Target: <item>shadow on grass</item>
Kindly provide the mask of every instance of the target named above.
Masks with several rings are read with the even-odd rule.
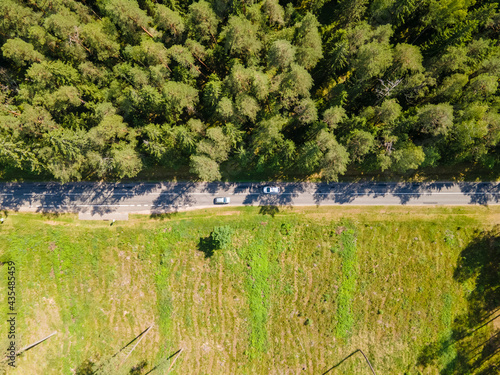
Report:
[[[131,368],[129,372],[129,375],[142,375],[144,372],[147,365],[147,362],[148,361],[144,360],[139,363]]]
[[[146,373],[143,375],[147,375],[153,373],[153,371],[157,370],[158,369],[163,365],[164,365],[166,361],[170,361],[174,356],[178,355],[181,351],[181,349],[179,349],[179,350],[172,354],[168,357],[159,363],[154,367]],[[175,362],[175,359],[174,360]]]
[[[322,375],[326,375],[327,374],[333,370],[338,367],[347,360],[354,355],[359,351],[359,349],[355,351],[354,351],[344,358],[339,362],[338,363],[327,370],[325,371],[327,372],[322,373]]]
[[[365,354],[361,349],[358,349],[356,350],[344,358],[342,360],[322,374],[322,375],[326,375],[327,374],[333,370],[338,367],[347,360],[354,355],[359,352],[364,358],[372,373],[372,374],[376,375],[375,371],[370,362],[368,358]]]
[[[162,221],[164,220],[173,218],[177,213],[178,212],[174,212],[170,213],[154,213],[150,214],[149,218],[152,219]]]
[[[94,369],[95,363],[88,359],[83,362],[83,363],[79,365],[75,371],[75,374],[78,375],[92,375],[96,372],[95,371]]]
[[[216,249],[216,247],[213,240],[210,235],[206,237],[201,237],[197,246],[198,250],[204,253],[205,254],[205,258],[209,258],[213,256]]]
[[[181,348],[174,353],[167,357],[162,360],[150,369],[147,372],[146,367],[148,367],[148,362],[145,360],[140,361],[137,365],[133,366],[128,372],[129,375],[142,375],[155,374],[159,371],[165,370],[168,364],[168,362],[182,351]],[[75,375],[105,375],[111,372],[101,371],[101,367],[95,362],[89,359],[87,359],[79,365],[75,371]],[[115,371],[118,369],[116,367],[112,367],[110,371]],[[173,363],[172,361],[167,369],[171,369]]]
[[[260,207],[259,214],[264,215],[269,215],[274,218],[275,214],[279,213],[279,209],[278,206],[272,205],[268,206],[262,206]]]
[[[88,359],[79,365],[75,371],[75,375],[99,375],[107,373],[102,371],[98,368],[96,368],[96,363]],[[146,368],[148,364],[146,360],[142,360],[136,365],[130,368],[128,372],[129,375],[145,375]],[[147,373],[151,373],[155,368],[154,368]],[[118,370],[116,367],[115,369],[117,372]],[[126,373],[121,371],[120,373]]]
[[[500,226],[496,226],[493,230],[481,233],[463,250],[454,272],[454,279],[462,284],[471,279],[475,279],[475,289],[469,294],[467,311],[455,319],[450,332],[439,340],[426,346],[418,356],[418,365],[424,368],[439,363],[444,363],[439,373],[448,375],[469,373],[486,375],[499,373],[500,349],[500,330],[494,328],[500,317]]]
[[[61,216],[61,213],[52,211],[42,211],[41,213],[42,217],[46,218],[47,219],[52,219],[57,218]]]

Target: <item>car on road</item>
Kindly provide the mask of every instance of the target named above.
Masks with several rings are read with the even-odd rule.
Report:
[[[263,193],[268,194],[279,194],[280,192],[280,187],[274,186],[267,186],[263,188]]]
[[[230,202],[230,197],[218,197],[214,199],[214,204],[229,204]]]

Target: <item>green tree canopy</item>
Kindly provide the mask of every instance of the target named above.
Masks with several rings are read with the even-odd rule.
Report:
[[[314,0],[248,0],[237,2],[226,0],[172,1],[104,0],[94,1],[56,0],[44,1],[0,0],[0,144],[0,170],[4,175],[25,173],[65,181],[134,177],[141,171],[212,180],[222,179],[307,178],[339,179],[348,169],[354,174],[388,172],[406,175],[445,165],[451,171],[456,163],[493,172],[499,165],[500,57],[500,13],[496,1],[456,0],[340,0],[336,1]]]

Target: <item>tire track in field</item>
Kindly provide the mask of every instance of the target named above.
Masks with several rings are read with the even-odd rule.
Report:
[[[279,336],[275,335],[276,339],[273,344],[273,361],[272,365],[274,370],[271,374],[282,374],[278,369],[282,368],[285,364],[286,360],[280,356],[282,352],[286,342],[286,333],[284,329],[280,326],[281,329],[278,332]],[[290,318],[290,313],[285,307],[287,298],[286,294],[283,294],[279,304],[275,305],[281,310],[279,315],[285,315],[288,321]],[[285,252],[283,251],[280,255],[280,259],[279,264],[284,271],[286,269]],[[285,285],[283,277],[287,275],[283,272],[282,274],[282,278],[280,281],[280,285]],[[273,311],[273,317],[279,312]],[[273,324],[274,328],[277,325]]]
[[[165,276],[167,277],[168,281],[167,285],[169,293],[169,295],[171,306],[171,310],[169,318],[169,323],[166,341],[168,345],[167,348],[169,352],[177,350],[177,347],[183,347],[186,353],[185,356],[189,358],[189,349],[185,347],[184,333],[182,329],[182,324],[180,316],[180,309],[183,305],[183,297],[182,293],[178,292],[179,288],[177,286],[178,281],[176,277],[177,272],[179,272],[180,264],[176,256],[174,261],[174,255],[171,255],[167,262],[169,262],[165,266],[168,270]],[[191,363],[188,359],[187,364]]]
[[[238,363],[238,343],[237,326],[238,328],[237,319],[237,315],[236,311],[231,313],[231,327],[235,328],[232,333],[232,337],[228,338],[229,352],[229,356],[230,364],[229,373],[233,374],[237,373]],[[232,367],[230,366],[234,366],[234,370]]]
[[[233,282],[238,284],[236,287],[232,286],[235,296],[233,300],[233,308],[229,310],[231,319],[230,322],[230,326],[233,330],[230,339],[230,358],[235,369],[231,369],[231,374],[237,374],[239,364],[245,362],[241,359],[244,358],[243,353],[247,349],[244,345],[248,342],[248,332],[246,324],[243,317],[246,313],[248,309],[248,303],[244,293],[244,289],[240,283],[244,282],[241,278]]]
[[[241,300],[236,296],[244,297],[235,286],[241,280],[236,277],[241,276],[241,274],[234,273],[231,263],[236,261],[229,256],[224,258],[224,261],[221,261],[221,269],[226,272],[222,273],[226,276],[225,284],[230,291],[227,291],[226,300],[232,301],[231,305],[227,310],[227,327],[229,327],[230,331],[224,338],[224,343],[227,353],[227,366],[226,373],[233,374],[237,374],[238,370],[239,358],[243,357],[243,351],[238,352],[238,343],[244,340],[243,336],[246,331],[239,332],[238,311],[241,311]],[[235,258],[239,260],[236,249],[233,249],[235,257]]]
[[[207,373],[212,374],[213,373],[214,361],[215,356],[213,354],[215,340],[211,337],[215,336],[213,321],[214,311],[214,306],[217,306],[217,296],[214,292],[216,289],[216,282],[212,276],[212,271],[210,269],[204,272],[206,278],[211,280],[207,283],[209,286],[206,291],[205,295],[209,297],[206,301],[204,317],[205,329],[199,332],[199,339],[203,342],[200,347],[201,358],[208,356],[208,360],[205,358]],[[207,265],[206,267],[211,267]]]
[[[305,350],[307,365],[307,369],[313,369],[313,363],[312,358],[311,347],[308,342],[305,342],[305,344],[306,352]],[[313,291],[313,279],[312,272],[308,270],[307,274],[308,282],[308,286],[307,290],[309,291]],[[311,299],[310,293],[306,294],[305,304],[304,308],[308,307],[309,303]],[[306,328],[301,331],[306,331],[307,331],[308,328],[311,329],[310,326],[303,326]],[[308,336],[306,332],[305,333],[304,337],[306,340]]]
[[[230,373],[233,374],[238,372],[238,368],[237,365],[239,356],[235,344],[245,339],[244,333],[246,332],[239,329],[240,325],[238,321],[238,313],[241,309],[239,306],[241,300],[237,296],[237,291],[235,288],[233,276],[229,271],[225,272],[225,263],[222,267],[224,271],[223,275],[225,276],[224,283],[227,287],[226,293],[223,297],[222,304],[224,307],[224,300],[228,301],[227,302],[225,310],[225,326],[223,343],[226,357],[226,365],[229,367],[225,367],[226,373]]]
[[[323,300],[325,295],[329,295],[331,287],[330,285],[319,280],[316,284],[319,285],[315,291],[315,305],[319,311],[318,310],[318,315],[326,322],[326,316],[331,314],[332,312],[326,304],[330,304],[332,302],[325,300]],[[327,344],[331,338],[327,333],[328,332],[322,331],[324,332],[319,332],[316,338],[319,341],[315,343],[315,349],[317,361],[315,361],[316,364],[315,373],[320,371],[325,368],[326,365],[324,356],[327,349]],[[323,275],[327,272],[326,267],[322,267],[321,271],[318,271],[318,274]],[[319,320],[317,324],[320,324]]]
[[[294,373],[297,374],[301,372],[307,357],[307,353],[302,339],[303,335],[303,328],[302,324],[308,308],[307,303],[308,293],[306,292],[305,281],[304,279],[306,275],[301,261],[298,252],[295,252],[295,256],[292,264],[295,264],[294,280],[296,295],[294,295],[294,299],[292,306],[296,309],[296,313],[294,314],[289,326],[289,335],[288,342],[293,345],[291,349],[291,353],[295,352],[293,364],[290,362],[290,373]]]
[[[201,366],[200,360],[201,354],[201,345],[196,345],[199,343],[198,338],[200,338],[200,331],[198,319],[200,311],[203,311],[203,307],[205,300],[205,298],[199,295],[199,290],[201,282],[204,277],[205,273],[203,266],[201,268],[197,267],[194,272],[196,275],[194,279],[193,286],[190,295],[186,296],[186,299],[190,299],[193,303],[193,308],[190,312],[193,324],[193,334],[189,336],[189,341],[191,344],[190,357],[194,357],[193,360],[186,361],[189,365],[187,373],[196,373],[196,369],[200,370]],[[191,368],[194,364],[196,364],[196,368]]]
[[[227,311],[229,310],[228,306],[223,304],[223,300],[224,294],[223,289],[223,285],[226,285],[225,291],[228,292],[229,290],[229,283],[225,284],[224,281],[224,262],[219,260],[218,269],[218,275],[217,280],[218,284],[217,295],[217,303],[218,311],[220,315],[221,319],[217,319],[220,323],[220,341],[219,343],[222,347],[221,353],[225,356],[218,361],[224,364],[220,367],[223,367],[223,369],[228,361],[226,345],[226,339],[227,333],[226,329],[227,325]]]
[[[293,298],[291,304],[292,309],[289,320],[290,324],[287,324],[285,334],[286,338],[285,342],[289,345],[295,341],[295,337],[292,330],[292,326],[294,321],[299,311],[294,310],[297,306],[297,302],[299,298],[298,271],[298,252],[294,250],[292,264],[295,265],[293,272]],[[288,358],[285,357],[285,363],[289,366],[297,367],[299,365],[297,355],[292,357],[294,363],[288,363]],[[283,352],[287,353],[289,352],[288,348]],[[291,350],[289,351],[292,353],[295,351]]]
[[[292,319],[288,319],[290,323],[282,326],[280,331],[282,339],[282,346],[278,356],[279,360],[274,363],[278,365],[277,368],[286,368],[285,374],[289,373],[289,368],[293,364],[290,362],[295,362],[295,356],[288,358],[288,354],[293,352],[289,347],[294,340],[294,337],[291,326],[293,325]]]
[[[210,273],[211,287],[212,293],[210,293],[210,314],[206,314],[208,317],[207,331],[205,333],[205,341],[204,345],[209,356],[208,366],[209,372],[214,374],[221,373],[221,369],[227,361],[227,354],[225,350],[225,334],[226,320],[223,299],[223,265],[219,261],[215,266],[211,265]],[[211,260],[213,263],[215,260]]]
[[[298,301],[300,308],[301,316],[292,330],[292,340],[297,341],[301,349],[297,358],[297,371],[299,372],[305,369],[310,371],[312,368],[311,351],[307,341],[308,336],[308,330],[311,326],[306,326],[304,318],[308,319],[307,315],[310,310],[309,302],[310,298],[310,293],[312,290],[313,285],[312,274],[310,270],[304,272],[304,278],[306,279],[303,285],[307,283],[307,287],[300,288],[304,291],[303,296]]]
[[[297,353],[293,356],[294,360],[292,365],[292,363],[289,364],[289,369],[291,373],[300,373],[300,371],[303,367],[302,361],[302,357],[301,353],[305,353],[306,350],[303,343],[301,338],[302,334],[300,324],[296,321],[290,323],[288,331],[290,333],[290,337],[288,342],[294,346],[295,350],[290,351],[293,353]]]
[[[314,312],[318,317],[318,321],[313,323],[321,326],[320,318],[322,320],[324,315],[330,313],[326,309],[324,297],[329,292],[330,285],[324,282],[323,281],[323,275],[328,274],[330,263],[328,259],[328,255],[323,252],[322,257],[325,261],[321,263],[318,267],[314,267],[312,272],[314,289],[313,291],[311,304],[316,308]],[[314,335],[314,346],[311,346],[312,357],[314,366],[312,370],[315,373],[321,373],[321,370],[325,368],[324,357],[324,353],[326,349],[327,341],[327,334],[323,331]],[[317,276],[315,281],[315,276]]]
[[[240,284],[239,286],[239,297],[234,301],[235,305],[232,314],[233,322],[232,327],[234,327],[232,342],[232,354],[234,365],[234,370],[230,374],[236,374],[241,371],[238,366],[246,361],[242,360],[245,358],[243,354],[248,348],[249,337],[248,324],[244,319],[243,316],[247,316],[249,307],[247,298],[244,292],[244,287]],[[238,282],[244,283],[244,279],[242,279]]]

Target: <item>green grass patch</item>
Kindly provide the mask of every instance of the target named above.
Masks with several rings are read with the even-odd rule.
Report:
[[[498,287],[496,237],[488,231],[500,220],[500,208],[494,207],[365,207],[298,208],[276,211],[273,216],[259,214],[259,207],[192,211],[152,219],[137,215],[111,226],[101,222],[81,222],[71,215],[52,217],[30,214],[11,213],[0,229],[0,261],[14,259],[17,265],[20,347],[56,331],[57,335],[18,358],[18,367],[8,374],[61,374],[110,363],[115,375],[128,374],[132,370],[144,374],[158,366],[156,371],[166,372],[171,362],[170,356],[183,349],[171,373],[234,374],[322,373],[338,363],[337,373],[356,374],[367,365],[356,355],[340,362],[359,347],[367,355],[379,374],[455,373],[465,367],[469,373],[485,370],[498,359],[498,354],[489,355],[489,347],[479,345],[486,343],[495,331],[487,313],[495,309],[494,296]],[[216,227],[231,227],[231,242],[207,256],[203,242]],[[116,370],[124,357],[119,350],[152,323],[153,328],[123,365]],[[6,347],[6,284],[0,283],[0,347]],[[0,266],[1,279],[5,277],[4,266]]]
[[[441,314],[441,318],[443,326],[444,334],[444,349],[440,359],[441,361],[441,367],[444,368],[450,365],[456,357],[457,353],[455,349],[454,344],[452,326],[453,313],[452,309],[453,305],[453,299],[452,294],[446,293],[442,296],[443,298],[443,305]]]
[[[171,350],[172,320],[171,314],[173,309],[170,288],[170,279],[172,267],[172,255],[171,244],[164,238],[159,237],[155,245],[161,249],[158,269],[157,269],[155,278],[157,293],[157,304],[159,324],[164,341],[163,349],[166,351]]]
[[[250,243],[246,253],[245,259],[248,263],[248,267],[246,284],[246,288],[248,295],[248,301],[250,309],[250,348],[249,355],[253,358],[266,350],[268,342],[266,326],[268,315],[270,292],[269,278],[270,276],[270,268],[268,256],[268,250],[262,238]]]
[[[354,225],[350,222],[343,222],[340,228],[341,231],[340,238],[342,266],[342,275],[337,300],[337,317],[336,332],[338,337],[342,339],[348,339],[352,334],[352,329],[354,325],[354,318],[352,310],[352,301],[354,300],[358,275],[357,272],[356,239],[356,230]]]

